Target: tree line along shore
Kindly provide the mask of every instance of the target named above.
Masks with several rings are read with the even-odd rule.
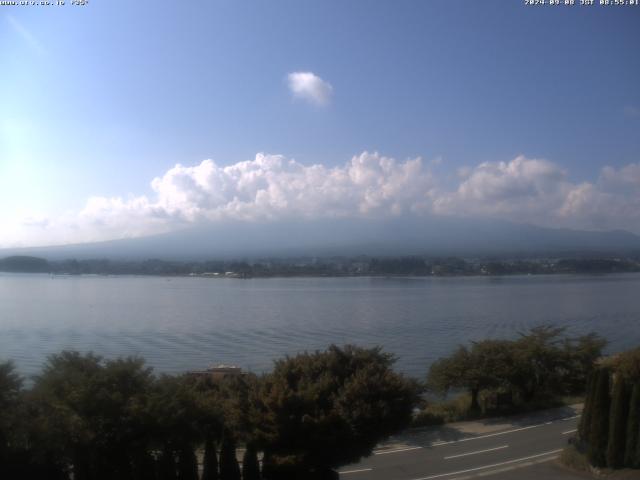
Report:
[[[621,256],[597,256],[593,254],[574,254],[566,256],[504,259],[490,257],[472,258],[409,256],[370,257],[364,256],[351,257],[297,258],[288,259],[274,258],[247,260],[171,261],[157,259],[136,261],[97,259],[47,261],[43,258],[28,256],[13,256],[0,259],[0,271],[24,273],[47,273],[65,275],[93,274],[98,275],[148,275],[252,278],[257,277],[326,276],[455,276],[569,274],[640,272],[640,254]]]
[[[549,406],[565,395],[584,395],[589,380],[586,413],[603,395],[601,375],[605,341],[594,333],[570,339],[561,328],[545,326],[526,331],[514,340],[489,339],[461,347],[432,365],[422,382],[393,371],[394,357],[379,348],[329,346],[327,350],[288,356],[274,362],[273,370],[262,375],[246,374],[218,378],[193,372],[179,375],[157,375],[139,358],[104,359],[93,354],[65,351],[50,357],[28,386],[10,361],[0,363],[0,478],[167,480],[336,479],[336,469],[370,455],[378,443],[405,428],[464,418],[472,418]],[[625,360],[628,371],[640,372],[640,349],[614,357]],[[461,395],[453,400],[425,400],[425,392],[444,395],[453,389]],[[590,430],[579,438],[601,438]],[[599,394],[592,393],[594,383],[600,386]],[[619,394],[613,392],[614,405]]]

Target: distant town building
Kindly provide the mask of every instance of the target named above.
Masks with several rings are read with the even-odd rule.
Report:
[[[220,365],[211,366],[205,370],[197,371],[191,371],[187,374],[198,377],[208,378],[214,381],[219,381],[225,379],[225,378],[243,376],[247,374],[242,371],[241,367],[232,365],[218,364]]]

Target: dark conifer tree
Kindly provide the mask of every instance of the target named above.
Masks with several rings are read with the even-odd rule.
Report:
[[[259,464],[257,456],[257,452],[255,448],[252,444],[248,444],[243,457],[243,461],[242,476],[243,480],[261,480]]]
[[[271,480],[275,478],[275,474],[273,465],[273,461],[272,457],[268,451],[264,451],[262,461],[262,478],[265,480]]]
[[[159,480],[177,480],[177,473],[175,459],[174,454],[172,450],[167,447],[161,454],[159,460]]]
[[[205,442],[205,446],[203,466],[202,480],[219,480],[218,465],[218,460],[215,443],[212,438],[208,437]]]
[[[631,397],[629,409],[629,414],[627,420],[626,443],[624,459],[624,465],[627,467],[636,468],[640,467],[636,453],[639,447],[640,427],[640,383],[636,383],[633,387]]]
[[[178,464],[178,480],[198,480],[198,470],[197,459],[192,447],[188,446],[183,446],[180,450]]]
[[[626,381],[618,375],[615,381],[609,421],[609,437],[607,449],[607,465],[611,468],[621,468],[624,462],[629,398],[626,385]]]
[[[640,468],[640,433],[638,436],[634,458],[632,462],[633,468]]]
[[[154,456],[146,450],[141,448],[133,453],[132,458],[132,478],[135,480],[157,480],[158,469],[157,462]]]
[[[226,431],[223,438],[220,455],[220,480],[241,480],[240,468],[236,456],[236,447],[235,442],[230,432]]]
[[[606,456],[609,431],[610,397],[609,387],[610,385],[610,370],[602,367],[598,373],[596,388],[591,409],[591,423],[589,435],[587,455],[591,464],[598,467],[602,467],[606,466]]]
[[[596,383],[597,375],[597,371],[594,371],[589,375],[584,406],[578,429],[578,437],[582,445],[588,443],[591,421],[591,416],[593,405],[593,400],[595,393],[597,382]]]

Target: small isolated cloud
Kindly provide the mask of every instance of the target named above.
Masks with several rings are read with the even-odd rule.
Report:
[[[35,51],[39,54],[45,53],[45,49],[37,38],[23,25],[15,18],[11,15],[7,15],[7,19],[9,23],[15,32]]]
[[[322,106],[328,104],[332,96],[333,88],[330,84],[318,76],[311,72],[293,72],[288,75],[288,85],[290,90],[294,97],[302,99],[316,105]]]

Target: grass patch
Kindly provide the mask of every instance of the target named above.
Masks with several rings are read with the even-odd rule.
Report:
[[[574,470],[587,472],[591,472],[592,468],[585,454],[580,452],[574,445],[568,445],[561,453],[560,458],[560,462],[567,467]]]
[[[484,408],[478,412],[470,412],[471,398],[468,393],[463,393],[453,398],[440,402],[430,402],[418,413],[414,416],[411,426],[415,428],[440,425],[447,423],[498,417],[507,415],[520,414],[581,403],[585,400],[583,396],[553,396],[549,395],[539,396],[527,403],[516,404],[498,409],[490,409]],[[480,404],[485,405],[485,397],[481,393]]]
[[[414,418],[412,423],[412,427],[421,427],[437,425],[470,419],[469,408],[470,410],[471,400],[469,394],[462,394],[452,399],[442,402],[432,403],[428,403],[423,410],[418,413]]]

